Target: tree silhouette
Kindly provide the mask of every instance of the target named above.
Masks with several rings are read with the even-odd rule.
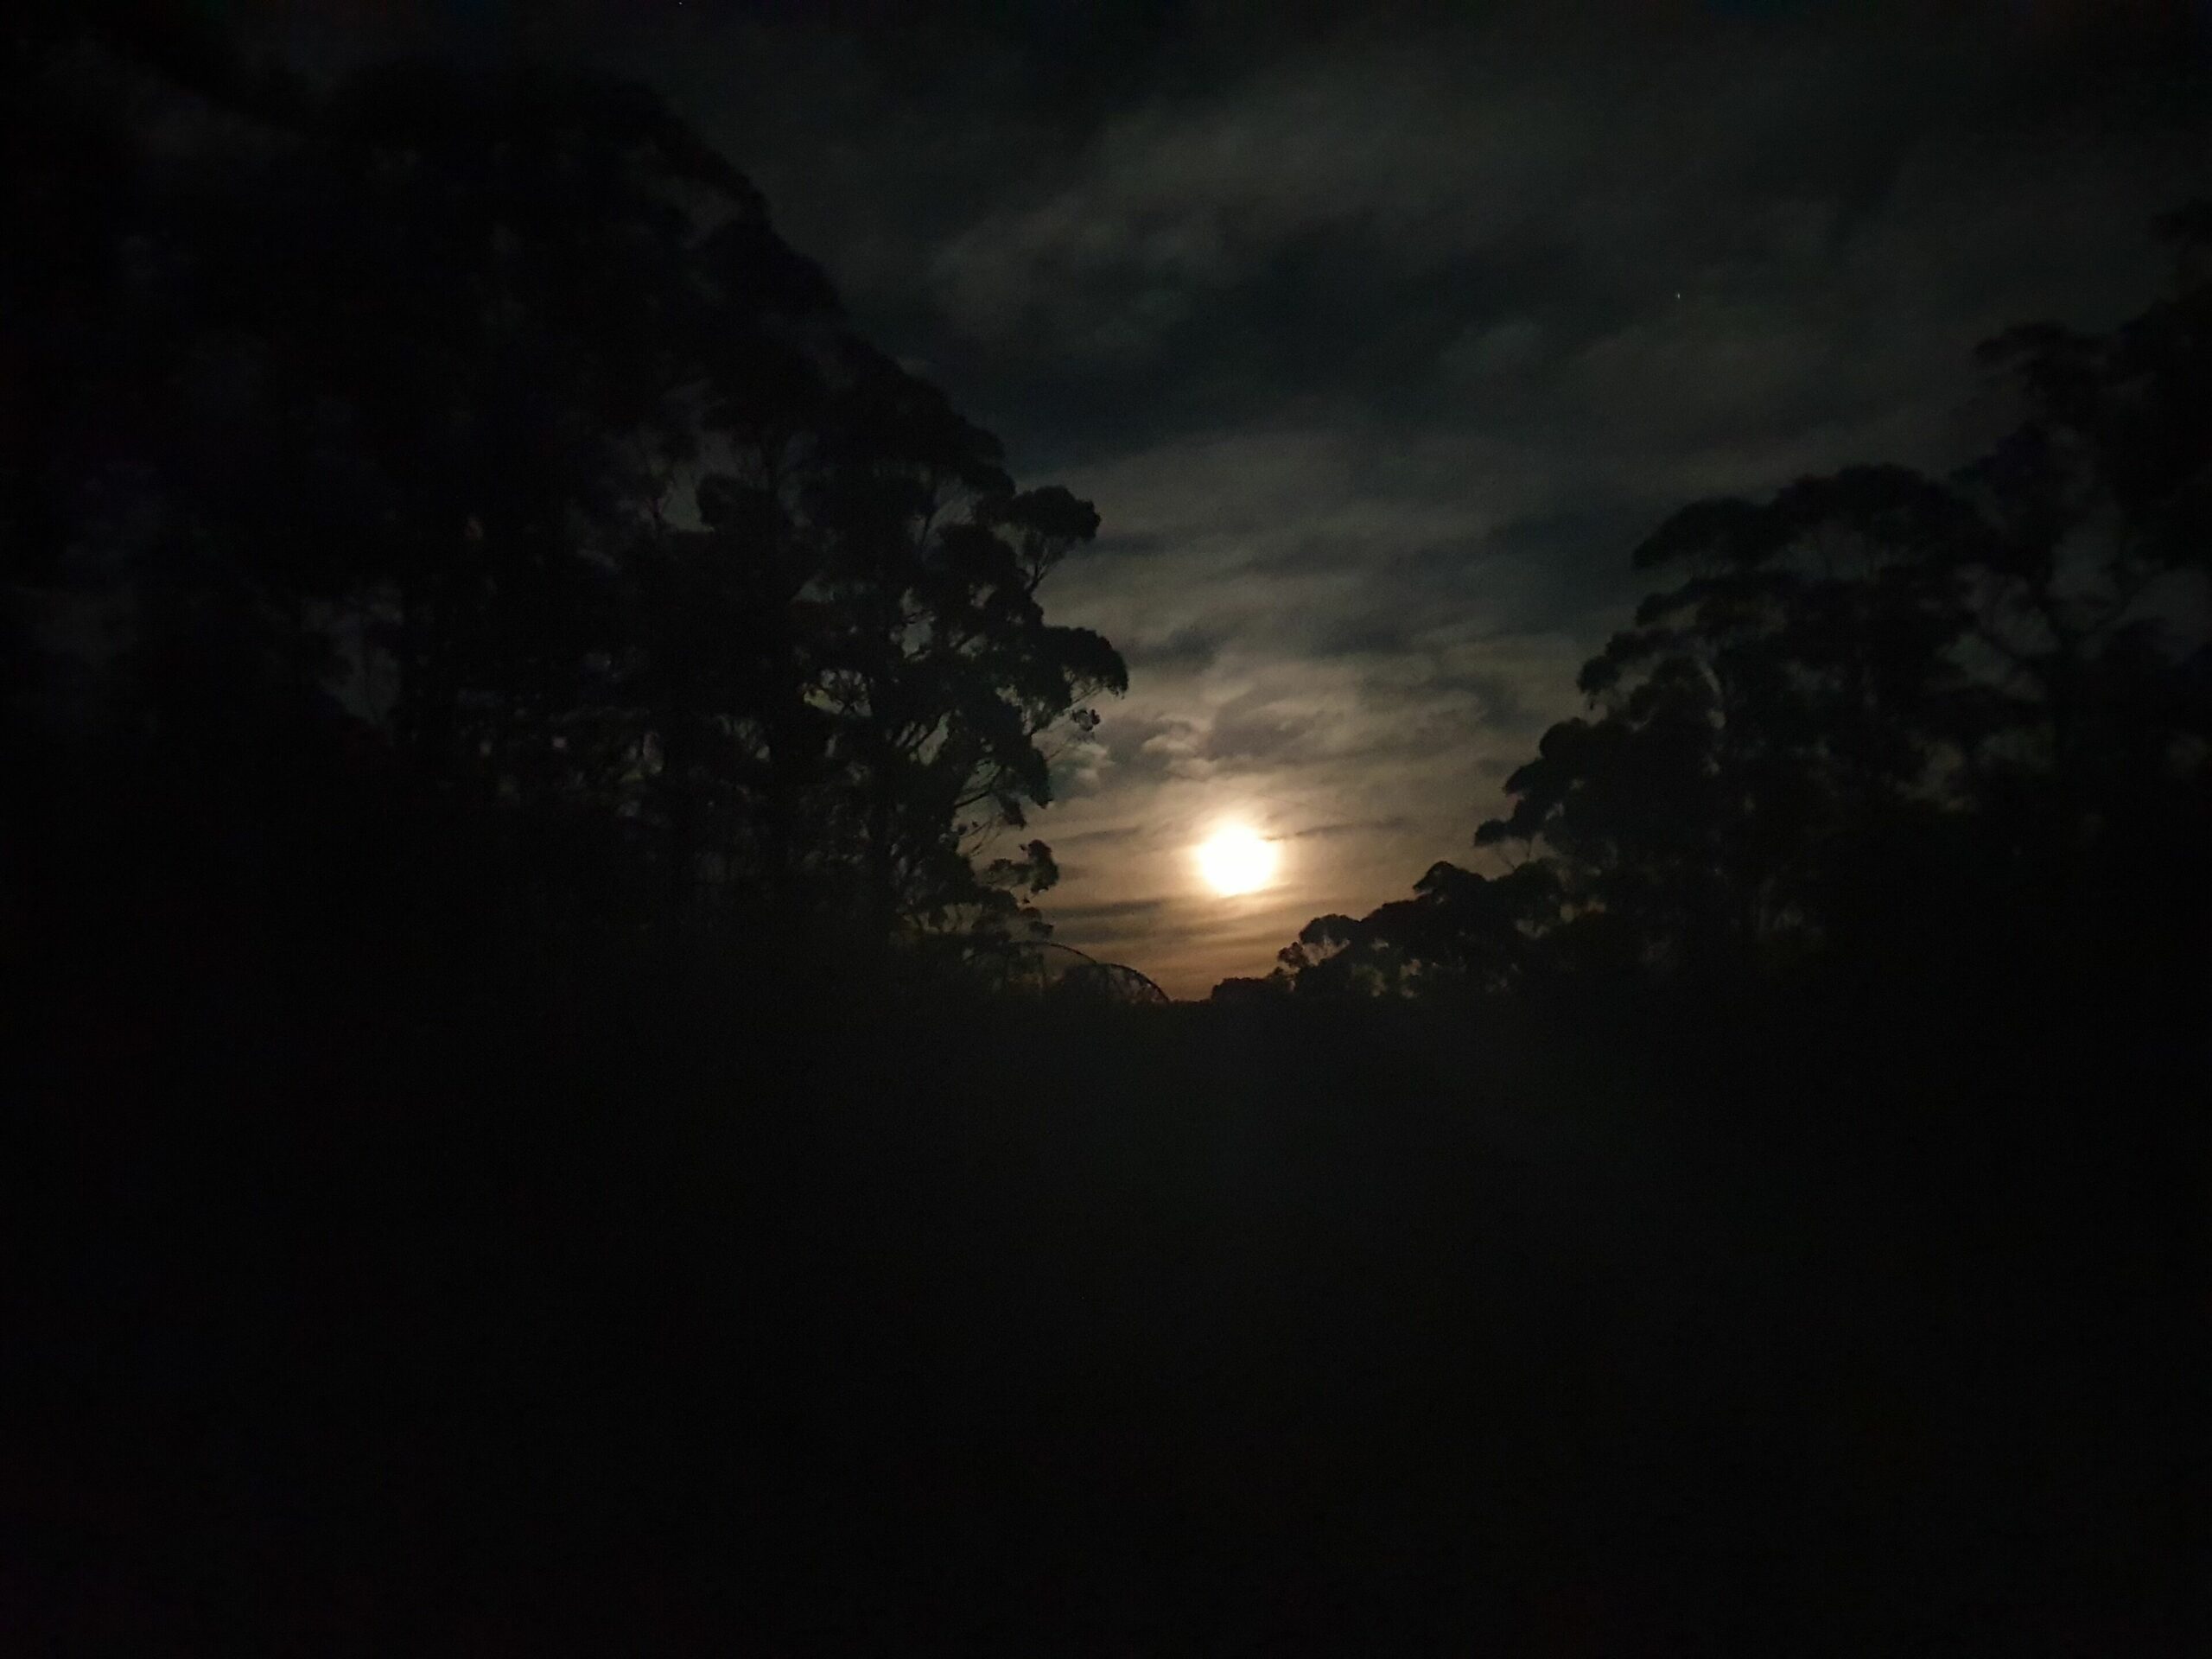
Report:
[[[2205,989],[2189,942],[2202,939],[2212,787],[2206,717],[2208,489],[2212,489],[2212,373],[2207,373],[2207,215],[2195,207],[2163,222],[2180,256],[2174,292],[2106,337],[2044,327],[2011,330],[1983,353],[2020,385],[2024,420],[1993,452],[1947,482],[1878,465],[1800,480],[1766,500],[1707,499],[1675,512],[1635,550],[1635,567],[1674,577],[1580,674],[1591,713],[1554,726],[1506,783],[1511,810],[1477,830],[1477,847],[1518,851],[1511,874],[1491,880],[1441,864],[1404,900],[1359,918],[1319,918],[1283,955],[1278,981],[1303,994],[1418,995],[1491,991],[1600,969],[1709,986],[1804,969],[1905,975],[1978,949],[1978,973],[2064,962],[2068,982],[2149,979],[2193,997]]]
[[[1035,920],[1020,901],[1057,875],[1045,842],[994,858],[988,838],[1050,799],[1049,734],[1095,725],[1094,699],[1126,689],[1126,670],[1104,639],[1045,620],[1039,584],[1096,531],[1096,512],[1062,489],[1016,490],[993,438],[847,327],[823,275],[776,236],[757,191],[642,87],[581,73],[406,60],[363,71],[321,98],[135,22],[126,7],[22,41],[10,70],[44,138],[74,127],[60,181],[17,143],[8,178],[60,232],[10,277],[11,433],[4,506],[18,637],[53,658],[10,687],[13,722],[60,741],[54,691],[73,656],[93,684],[67,737],[111,742],[111,782],[162,774],[171,816],[278,847],[276,798],[293,800],[304,761],[353,770],[371,798],[466,821],[512,922],[539,929],[744,924],[788,946],[807,934],[888,944],[925,931],[986,942]],[[103,604],[117,617],[120,650],[86,664],[55,615]],[[302,872],[317,892],[368,891],[369,870]],[[407,788],[362,758],[361,739],[387,748]],[[374,879],[405,889],[420,849]],[[57,805],[47,850],[67,856]]]

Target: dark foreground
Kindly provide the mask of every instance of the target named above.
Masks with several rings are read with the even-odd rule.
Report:
[[[17,1125],[36,1191],[8,1252],[35,1270],[10,1342],[35,1404],[7,1467],[36,1541],[0,1577],[11,1652],[2194,1652],[2204,1597],[2202,1373],[2185,1360],[2205,1314],[2202,1052],[2026,1013],[1968,1052],[1853,1013],[1617,1016],[1606,1034],[1307,1009],[972,1010],[784,988],[680,1007],[635,982],[572,991],[565,1009],[268,1016],[238,994],[54,1010]]]

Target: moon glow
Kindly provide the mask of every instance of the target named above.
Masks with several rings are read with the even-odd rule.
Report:
[[[1217,894],[1230,896],[1254,892],[1266,886],[1274,874],[1278,860],[1277,848],[1247,828],[1224,828],[1198,848],[1197,855],[1202,875]]]

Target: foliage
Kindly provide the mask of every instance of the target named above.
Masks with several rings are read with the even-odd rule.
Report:
[[[7,183],[53,230],[7,267],[9,451],[0,502],[21,669],[8,683],[10,728],[104,791],[143,785],[181,842],[255,839],[283,867],[278,819],[305,777],[343,772],[358,810],[466,819],[510,922],[543,930],[732,927],[875,950],[929,932],[982,949],[1043,925],[1026,902],[1058,876],[1043,841],[995,856],[991,840],[1051,798],[1047,747],[1095,727],[1094,699],[1126,689],[1126,670],[1105,639],[1046,620],[1039,587],[1096,532],[1096,513],[1061,488],[1017,490],[993,440],[931,387],[853,335],[823,274],[777,237],[754,188],[641,87],[582,75],[405,60],[365,70],[322,97],[244,64],[226,44],[119,7],[20,41]],[[348,867],[290,842],[297,898],[351,890],[363,912],[436,911],[435,884],[402,867],[393,823]],[[30,833],[66,859],[67,791]]]
[[[1361,918],[1317,918],[1282,954],[1273,988],[1302,995],[1487,994],[1611,975],[1706,987],[1801,973],[1919,975],[1974,956],[1978,966],[2202,996],[2207,849],[2212,849],[2212,652],[2205,639],[2212,521],[2212,299],[2206,209],[2165,221],[2180,256],[2174,290],[2140,317],[2101,337],[2044,327],[2012,330],[1984,352],[2020,388],[2021,422],[1990,454],[1946,480],[1882,465],[1802,480],[1765,500],[1707,499],[1675,512],[1635,550],[1635,567],[1670,579],[1580,672],[1588,713],[1553,727],[1506,784],[1510,810],[1480,825],[1474,843],[1511,857],[1510,873],[1490,878],[1439,864],[1406,899]]]

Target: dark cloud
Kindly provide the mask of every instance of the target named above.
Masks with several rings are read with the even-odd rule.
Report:
[[[1349,613],[1325,618],[1305,639],[1306,649],[1317,658],[1384,655],[1406,650],[1421,627],[1421,619],[1397,604],[1372,601]]]
[[[1056,836],[1053,844],[1056,848],[1082,845],[1096,845],[1126,841],[1142,833],[1141,826],[1132,824],[1122,824],[1089,829]]]
[[[1100,534],[1084,551],[1085,561],[1092,563],[1114,557],[1141,558],[1155,556],[1169,550],[1170,544],[1164,536],[1155,533],[1124,533],[1108,530]]]
[[[1484,727],[1510,728],[1527,724],[1534,712],[1528,698],[1528,688],[1506,673],[1476,669],[1441,674],[1423,684],[1426,690],[1446,694],[1460,701],[1467,709],[1470,718]]]
[[[1099,739],[1107,761],[1103,778],[1112,791],[1124,792],[1141,779],[1165,779],[1198,757],[1202,742],[1194,721],[1179,713],[1115,712],[1102,722]]]
[[[1073,906],[1055,906],[1053,911],[1056,919],[1071,925],[1116,921],[1154,915],[1169,902],[1166,899],[1154,897]]]
[[[1408,827],[1410,820],[1402,816],[1382,818],[1358,819],[1317,825],[1288,832],[1283,838],[1290,840],[1320,839],[1402,830]]]
[[[1132,672],[1173,672],[1205,669],[1212,664],[1232,636],[1232,630],[1219,625],[1189,624],[1160,636],[1123,641],[1120,646]]]
[[[2131,41],[2093,71],[2078,42],[2038,38],[2010,7],[1955,7],[1949,17],[1832,6],[1756,27],[1631,28],[1615,9],[1552,8],[1564,21],[1533,27],[1509,6],[1476,22],[1403,10],[1323,49],[1296,40],[1224,73],[1170,84],[1129,74],[1120,98],[1087,103],[1040,149],[1031,130],[983,211],[950,211],[895,269],[894,286],[947,365],[1005,385],[1040,427],[1067,423],[1161,435],[1211,429],[1292,396],[1357,399],[1364,410],[1431,418],[1468,386],[1545,391],[1549,367],[1597,349],[1584,394],[1525,397],[1498,413],[1560,423],[1588,396],[1618,391],[1605,343],[1663,320],[1672,296],[1779,295],[1767,333],[1743,337],[1747,399],[1814,334],[1853,317],[1848,303],[1820,315],[1823,276],[1884,238],[1931,193],[1947,214],[1961,199],[1942,173],[2088,156],[2093,171],[2167,129],[2187,105],[2188,78],[2116,24],[2098,37]],[[2011,174],[1997,195],[2081,197],[2082,181],[2065,165]],[[1924,296],[1940,308],[1958,288],[1949,281]],[[926,273],[927,299],[910,297],[916,270]]]
[[[1264,691],[1255,690],[1231,700],[1217,711],[1201,753],[1205,760],[1218,763],[1284,762],[1313,746],[1318,726],[1313,715],[1283,709]]]
[[[1166,898],[1156,897],[1087,905],[1063,906],[1048,904],[1044,908],[1057,941],[1085,949],[1109,948],[1154,938],[1162,932],[1161,916],[1173,902]]]

